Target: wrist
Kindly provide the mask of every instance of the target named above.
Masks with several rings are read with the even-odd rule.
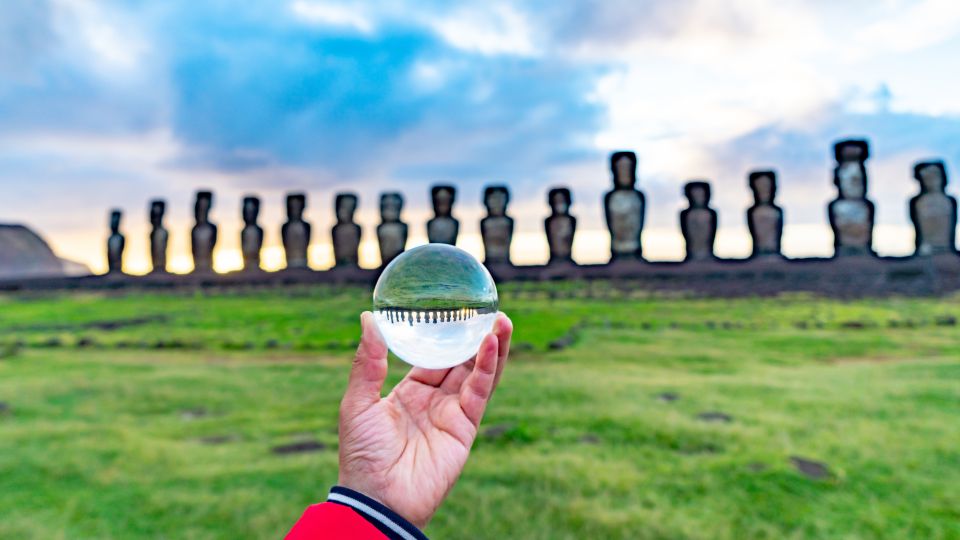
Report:
[[[380,501],[364,493],[343,485],[338,485],[331,488],[327,501],[349,507],[362,516],[386,535],[389,539],[414,540],[428,540],[421,530],[426,524],[413,523]]]
[[[411,509],[411,501],[397,500],[396,496],[392,497],[388,496],[389,486],[375,480],[379,479],[379,475],[362,474],[358,475],[345,474],[342,469],[337,482],[337,487],[342,487],[365,496],[388,508],[399,515],[405,520],[420,529],[424,529],[430,521],[434,512],[425,515],[422,508]]]

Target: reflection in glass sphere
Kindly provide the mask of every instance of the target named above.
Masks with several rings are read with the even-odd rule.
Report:
[[[453,246],[442,244],[427,244],[404,252],[387,265],[377,282],[373,296],[373,308],[375,321],[389,348],[398,357],[410,364],[430,369],[448,368],[467,361],[476,353],[484,336],[491,331],[498,312],[498,297],[495,283],[486,268],[467,252]]]

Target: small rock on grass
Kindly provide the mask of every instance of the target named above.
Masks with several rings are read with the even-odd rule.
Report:
[[[504,424],[496,424],[491,426],[487,428],[483,431],[483,437],[489,439],[496,439],[501,437],[515,426],[512,424],[502,423]]]
[[[6,414],[10,412],[10,406],[8,403],[4,402],[0,402],[0,415],[2,415]]]
[[[575,339],[572,333],[569,333],[565,335],[552,341],[548,345],[549,350],[562,350],[574,344]]]
[[[680,397],[678,393],[672,392],[662,392],[655,397],[659,400],[666,402],[670,402],[677,401]]]
[[[733,421],[733,417],[725,413],[718,411],[706,411],[708,412],[703,412],[697,415],[697,418],[703,421],[710,422],[716,422],[729,423]]]
[[[180,411],[180,415],[183,420],[192,420],[204,417],[208,415],[208,411],[202,407],[194,407],[196,408],[185,409]]]
[[[949,315],[944,315],[936,317],[935,322],[936,326],[957,326],[957,320],[955,316]]]
[[[316,440],[309,440],[307,441],[301,441],[288,444],[276,446],[270,449],[272,453],[278,455],[285,455],[310,452],[316,452],[326,449],[326,445]]]
[[[601,441],[600,437],[596,434],[588,433],[580,437],[579,442],[587,444],[599,444]]]
[[[863,329],[867,327],[866,323],[862,321],[858,321],[854,320],[855,321],[847,321],[841,322],[840,327],[844,329]]]
[[[219,445],[234,441],[238,439],[237,435],[215,435],[211,436],[207,436],[199,438],[198,441],[203,444],[210,445]]]
[[[524,341],[520,341],[515,343],[511,345],[511,352],[529,352],[535,350],[535,347],[532,343]]]
[[[790,460],[798,472],[811,479],[820,480],[828,478],[832,476],[827,463],[820,462],[797,456],[791,456]]]

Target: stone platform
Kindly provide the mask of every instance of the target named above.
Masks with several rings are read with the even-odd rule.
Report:
[[[490,265],[490,272],[498,282],[542,283],[561,280],[614,281],[618,289],[657,291],[716,297],[765,296],[788,292],[808,292],[832,297],[907,296],[937,296],[960,290],[960,257],[953,254],[927,257],[892,258],[888,257],[845,257],[833,259],[786,259],[778,257],[746,260],[719,260],[700,262],[665,262],[621,261],[599,265],[552,265],[524,266]],[[164,274],[133,276],[118,274],[91,276],[0,280],[0,291],[89,290],[128,290],[157,291],[186,288],[272,287],[309,284],[356,285],[374,286],[379,269],[335,268],[326,271],[303,270],[286,270],[275,272],[235,272],[227,274],[198,273],[182,275]]]

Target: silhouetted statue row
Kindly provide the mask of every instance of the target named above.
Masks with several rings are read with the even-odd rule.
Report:
[[[864,140],[843,140],[834,145],[835,160],[834,179],[839,195],[828,205],[828,218],[834,234],[835,256],[873,255],[874,204],[866,198],[868,145]],[[946,177],[943,161],[926,161],[915,164],[914,177],[920,184],[920,193],[909,201],[910,216],[916,231],[916,256],[955,253],[956,200],[945,193]],[[641,238],[646,210],[646,197],[636,186],[637,157],[633,152],[614,152],[610,161],[614,187],[604,197],[605,218],[611,237],[611,261],[643,259]],[[775,171],[752,171],[747,179],[755,201],[747,211],[748,228],[753,241],[752,258],[782,257],[783,210],[775,203],[777,184]],[[682,189],[689,205],[680,214],[680,228],[686,244],[686,261],[714,260],[714,247],[718,224],[717,212],[710,207],[711,189],[706,181],[690,181]],[[480,223],[487,265],[510,265],[510,249],[515,223],[507,214],[510,193],[505,185],[487,186],[482,197],[488,213]],[[570,264],[577,219],[570,214],[571,190],[562,187],[549,190],[548,201],[551,211],[544,224],[550,253],[549,264]],[[331,232],[336,267],[357,267],[361,229],[354,221],[359,198],[353,193],[339,193],[334,201],[337,221]],[[286,197],[287,219],[281,230],[288,269],[307,269],[307,252],[311,239],[311,225],[302,219],[307,199],[301,192]],[[400,220],[404,199],[399,192],[382,193],[380,200],[381,221],[376,230],[384,266],[405,250],[409,227]],[[196,272],[212,272],[212,253],[217,240],[217,227],[208,220],[214,196],[208,190],[196,192],[195,222],[190,239]],[[433,243],[456,244],[460,223],[451,215],[457,190],[451,185],[435,185],[431,190],[434,217],[427,222],[428,240]],[[240,236],[245,269],[259,269],[264,230],[257,224],[261,200],[247,196],[243,201],[242,213],[245,224]],[[166,204],[156,199],[150,205],[152,263],[157,272],[165,270],[168,233],[161,224]],[[115,209],[110,216],[111,235],[108,240],[108,266],[111,272],[120,272],[124,240],[119,231],[121,213]]]

